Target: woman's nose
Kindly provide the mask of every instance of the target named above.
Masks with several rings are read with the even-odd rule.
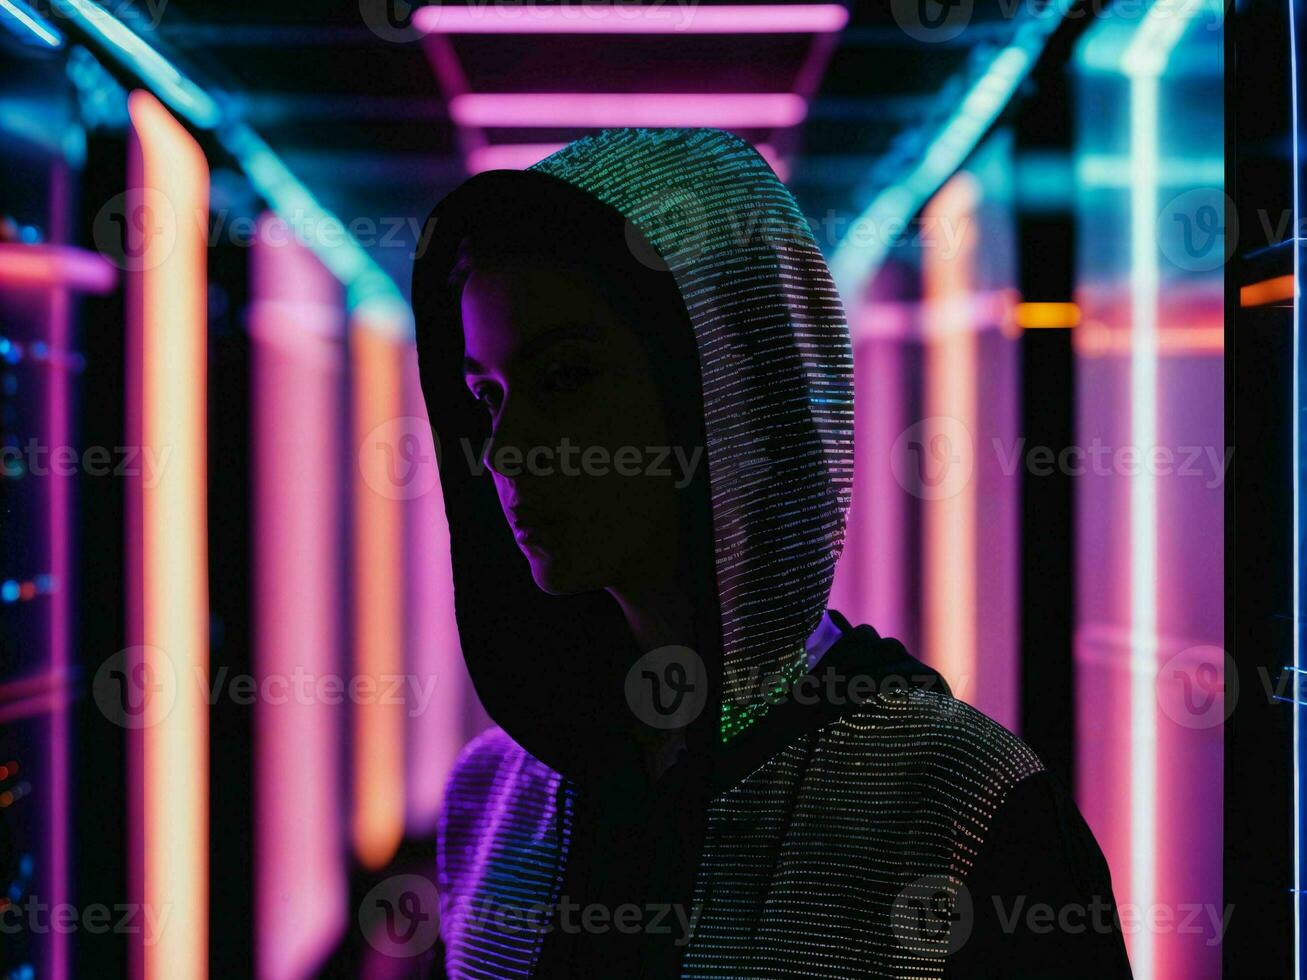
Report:
[[[487,467],[500,476],[514,478],[522,475],[529,447],[529,441],[524,433],[527,428],[519,417],[522,413],[520,402],[514,402],[506,397],[493,424],[490,438],[485,445],[482,462]]]

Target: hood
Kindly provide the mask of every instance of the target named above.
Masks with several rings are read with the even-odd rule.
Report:
[[[450,531],[456,610],[462,650],[477,691],[490,717],[535,758],[575,780],[593,771],[598,746],[623,714],[621,677],[604,673],[612,662],[629,663],[631,640],[615,603],[605,592],[553,597],[538,591],[499,509],[490,475],[471,473],[459,440],[485,438],[489,424],[461,381],[462,337],[459,313],[446,285],[457,242],[488,201],[520,200],[525,208],[548,197],[563,201],[578,195],[618,212],[665,264],[682,298],[697,352],[711,528],[711,557],[719,645],[714,672],[710,725],[723,744],[756,724],[776,695],[806,671],[805,641],[822,620],[842,546],[853,475],[853,361],[843,308],[822,255],[792,195],[752,146],[732,133],[708,128],[615,128],[577,140],[524,171],[488,171],[471,178],[437,204],[424,230],[425,248],[414,267],[413,296],[421,381],[439,454],[441,485]]]

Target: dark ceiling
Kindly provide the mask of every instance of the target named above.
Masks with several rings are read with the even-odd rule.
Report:
[[[450,121],[446,95],[459,80],[438,79],[430,56],[433,43],[404,26],[409,9],[403,0],[286,0],[265,4],[209,0],[138,0],[136,25],[158,24],[142,32],[203,84],[232,94],[248,120],[322,201],[342,218],[422,218],[437,200],[466,176],[466,149],[480,141],[564,142],[584,130],[468,131]],[[470,91],[800,92],[810,96],[806,121],[783,132],[741,132],[741,136],[774,144],[788,165],[784,175],[808,217],[856,214],[865,205],[871,171],[895,147],[901,154],[921,120],[936,112],[975,48],[1003,43],[1013,31],[1015,0],[954,0],[970,8],[969,24],[956,38],[931,44],[912,39],[894,20],[908,0],[882,0],[852,6],[847,27],[834,38],[817,35],[587,36],[456,35],[447,41]],[[406,259],[396,254],[376,254],[383,267],[405,287]]]

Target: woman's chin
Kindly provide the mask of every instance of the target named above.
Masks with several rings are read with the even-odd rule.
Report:
[[[603,586],[597,582],[599,577],[585,572],[572,566],[561,557],[541,552],[534,552],[527,555],[533,579],[540,590],[551,595],[569,595],[596,590]]]

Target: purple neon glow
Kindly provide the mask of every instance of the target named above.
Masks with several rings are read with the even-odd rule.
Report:
[[[792,126],[803,121],[807,108],[804,98],[792,93],[530,93],[465,93],[451,98],[449,106],[450,118],[459,125],[491,127],[550,127],[673,126],[733,128],[774,128]]]
[[[344,312],[340,286],[278,219],[263,215],[251,257],[252,300],[249,316],[253,426],[253,665],[261,687],[270,693],[255,702],[255,905],[257,974],[267,980],[293,980],[314,974],[348,926],[347,842],[343,818],[345,791],[340,749],[348,708],[313,695],[315,681],[343,674],[341,599],[345,516],[337,486],[343,465],[339,425],[345,379]]]
[[[472,149],[467,156],[468,173],[474,174],[497,169],[525,169],[555,152],[567,144],[560,142],[546,143],[528,143],[494,144]],[[759,143],[754,146],[782,181],[787,180],[788,168],[778,156],[774,147],[768,143]]]
[[[871,287],[871,296],[860,306],[851,308],[855,378],[855,487],[848,518],[845,551],[837,570],[830,604],[855,623],[869,623],[884,635],[896,637],[911,650],[919,649],[919,633],[911,604],[914,576],[912,525],[913,499],[895,478],[890,462],[895,439],[910,425],[911,400],[920,363],[920,345],[918,340],[919,305],[889,298],[909,287],[907,269],[889,264]],[[891,308],[898,316],[884,315]]]
[[[405,352],[404,369],[405,416],[413,422],[407,435],[418,445],[413,464],[420,467],[414,487],[422,491],[406,501],[405,553],[407,669],[418,682],[407,717],[405,821],[409,836],[428,836],[435,829],[440,812],[445,781],[467,736],[464,724],[467,700],[474,698],[460,648],[455,619],[449,533],[435,466],[435,452],[419,380],[415,346]]]
[[[845,7],[835,4],[659,5],[655,6],[574,4],[547,6],[532,4],[453,6],[435,4],[418,8],[411,19],[417,30],[434,34],[690,34],[825,33],[841,30],[849,19]]]
[[[67,700],[62,689],[69,670],[71,608],[71,531],[70,527],[72,476],[56,471],[48,474],[48,513],[49,568],[56,586],[49,598],[50,672],[60,689],[50,709],[50,788],[51,815],[49,823],[51,900],[55,908],[66,901],[68,886],[69,781],[70,745]],[[48,372],[46,392],[47,436],[52,446],[72,445],[70,410],[71,394],[67,370],[56,368]],[[61,285],[51,291],[47,337],[51,350],[67,350],[71,336],[71,306],[69,290]],[[61,162],[53,168],[50,230],[57,240],[64,240],[70,231],[67,205],[69,193],[67,165]],[[53,980],[64,980],[68,975],[68,937],[56,931],[52,938],[50,975]],[[80,280],[81,264],[71,260],[63,267]],[[92,274],[87,284],[102,286]]]

